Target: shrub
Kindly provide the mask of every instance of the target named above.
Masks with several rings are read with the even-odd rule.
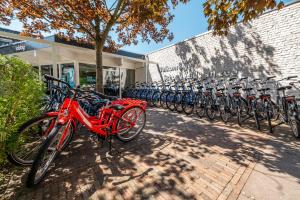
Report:
[[[27,120],[38,114],[40,109],[41,102],[43,94],[43,85],[41,81],[39,81],[38,74],[34,70],[32,66],[15,57],[9,57],[0,55],[0,165],[5,163],[6,157],[5,152],[16,148],[16,141],[18,141],[18,136],[16,132],[19,126]]]

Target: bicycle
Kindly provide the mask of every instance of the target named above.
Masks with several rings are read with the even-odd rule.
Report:
[[[18,129],[15,134],[17,138],[15,144],[15,148],[9,152],[7,152],[7,157],[10,162],[15,165],[23,166],[27,166],[31,165],[38,149],[52,129],[55,123],[58,116],[58,111],[51,109],[52,111],[44,112],[39,116],[32,118],[22,124]],[[78,97],[78,101],[80,105],[84,111],[93,116],[97,116],[100,108],[106,105],[107,101],[106,99],[111,97],[94,91],[88,90],[84,90]],[[57,85],[55,87],[51,87],[50,89],[63,91],[66,88],[61,85],[69,85],[66,82],[59,80]],[[62,103],[65,95],[60,97],[62,99],[58,106]],[[73,126],[76,127],[77,126],[74,122]],[[49,78],[46,74],[45,79]],[[54,94],[50,90],[49,93]],[[72,135],[74,132],[72,130]]]
[[[300,100],[300,99],[296,99],[295,96],[287,95],[286,94],[286,90],[291,90],[294,86],[294,88],[299,89],[300,88],[296,88],[295,83],[300,83],[300,81],[294,82],[290,82],[288,86],[279,86],[279,82],[286,80],[291,80],[289,79],[297,78],[297,76],[289,76],[289,77],[278,80],[276,84],[277,90],[277,105],[279,105],[279,118],[281,122],[280,123],[276,125],[271,127],[272,129],[275,127],[285,123],[289,125],[291,127],[293,134],[295,138],[300,138],[300,125],[299,110],[297,102],[297,100]],[[279,95],[281,91],[282,95]]]
[[[100,110],[99,117],[88,115],[80,106],[77,99],[78,95],[81,91],[77,89],[73,89],[69,88],[68,94],[61,106],[56,121],[55,125],[41,146],[35,158],[30,170],[26,183],[27,187],[32,187],[38,184],[42,181],[55,158],[63,149],[67,144],[72,132],[71,127],[77,122],[83,125],[91,132],[97,134],[98,137],[108,139],[110,146],[110,153],[112,148],[112,136],[116,136],[120,141],[127,142],[133,140],[142,130],[144,128],[146,120],[146,115],[145,113],[147,105],[145,101],[126,99],[118,99],[114,98],[108,101],[107,105]],[[53,81],[58,79],[52,77]]]

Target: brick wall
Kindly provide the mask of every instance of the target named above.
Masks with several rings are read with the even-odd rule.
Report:
[[[231,28],[230,33],[225,37],[214,37],[211,32],[208,32],[179,43],[164,48],[148,54],[148,59],[159,63],[159,65],[149,64],[148,80],[158,80],[179,77],[190,77],[201,76],[201,74],[217,74],[219,77],[224,71],[241,76],[260,77],[271,75],[282,77],[290,75],[299,75],[300,80],[300,1],[287,6],[279,11],[275,10],[267,13],[254,20],[250,23],[246,25],[240,24]]]

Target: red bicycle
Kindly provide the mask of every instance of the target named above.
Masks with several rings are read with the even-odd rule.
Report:
[[[112,136],[116,136],[120,140],[124,142],[132,141],[144,128],[146,120],[146,115],[145,113],[147,105],[145,101],[129,99],[118,99],[111,101],[101,109],[98,116],[90,116],[81,108],[76,98],[81,91],[77,89],[69,89],[69,93],[67,98],[66,98],[61,106],[56,119],[55,126],[53,127],[37,153],[27,178],[27,186],[32,187],[38,184],[42,181],[55,158],[63,149],[66,145],[70,141],[77,124],[79,123],[83,125],[91,132],[106,139],[109,138],[110,149],[111,151],[111,142]],[[53,76],[53,80],[56,80]]]

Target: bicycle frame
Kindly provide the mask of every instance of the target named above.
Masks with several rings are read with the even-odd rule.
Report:
[[[123,100],[123,103],[127,102],[126,108],[118,111],[114,108],[109,106],[106,106],[100,110],[99,118],[94,116],[90,116],[82,109],[77,101],[73,98],[66,98],[63,103],[60,110],[58,115],[57,124],[66,125],[66,127],[63,132],[61,137],[57,148],[60,149],[65,140],[68,133],[68,130],[71,124],[76,124],[75,122],[77,121],[85,126],[89,130],[92,132],[105,137],[116,134],[121,131],[133,127],[137,121],[132,122],[127,119],[122,118],[122,114],[131,108],[138,107],[145,111],[146,107],[146,104],[142,105],[137,104],[128,102]],[[117,129],[118,120],[122,120],[126,122],[127,126],[121,127],[124,129]],[[136,113],[137,117],[136,118],[137,120],[142,113]],[[122,101],[117,101],[113,103],[116,104],[121,102]]]

